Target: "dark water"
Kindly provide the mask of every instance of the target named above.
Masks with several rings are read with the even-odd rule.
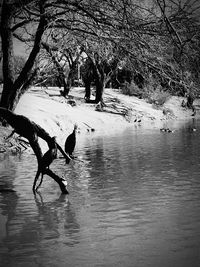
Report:
[[[98,266],[177,267],[200,266],[200,127],[196,121],[197,132],[191,130],[192,125],[186,124],[173,133],[163,133],[156,129],[146,130],[132,128],[116,135],[102,136],[89,135],[85,138],[81,138],[78,142],[76,153],[81,160],[65,166],[63,160],[57,160],[52,167],[58,174],[65,177],[68,181],[68,189],[70,194],[66,196],[61,195],[58,185],[46,175],[39,195],[33,196],[31,189],[36,167],[35,156],[29,155],[1,157],[0,168],[0,187],[14,189],[16,192],[0,192],[0,266],[41,266]]]

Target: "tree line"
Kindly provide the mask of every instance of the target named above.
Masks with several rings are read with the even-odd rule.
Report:
[[[96,103],[103,101],[103,90],[110,80],[116,81],[116,73],[125,70],[128,81],[133,79],[141,91],[143,87],[143,83],[151,80],[154,87],[160,86],[162,90],[166,90],[174,94],[184,95],[192,92],[197,95],[199,82],[200,37],[199,22],[200,3],[196,0],[107,0],[103,1],[91,0],[36,0],[3,0],[1,4],[1,23],[0,27],[1,39],[1,55],[3,79],[3,88],[0,102],[0,106],[13,111],[23,93],[33,84],[47,83],[52,77],[63,90],[62,95],[67,95],[76,78],[79,63],[83,62],[82,74],[86,90],[86,99],[90,99],[90,85],[93,78],[96,88]],[[26,46],[26,58],[20,62],[20,68],[16,70],[16,59],[13,42],[15,38]]]

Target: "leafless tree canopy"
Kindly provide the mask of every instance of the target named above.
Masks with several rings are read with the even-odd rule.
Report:
[[[191,86],[197,88],[199,81],[199,15],[200,3],[196,0],[114,0],[104,1],[90,0],[40,0],[36,1],[30,0],[3,0],[1,7],[1,35],[3,66],[4,87],[0,105],[13,110],[21,96],[27,89],[34,79],[41,71],[41,58],[45,59],[46,64],[54,65],[54,69],[66,84],[66,90],[70,86],[64,78],[70,77],[70,69],[76,57],[80,57],[79,53],[82,48],[92,59],[97,52],[102,61],[110,52],[122,62],[141,73],[146,77],[156,74],[158,78],[168,84],[184,84],[185,89],[190,90]],[[16,78],[14,67],[13,38],[17,38],[21,42],[26,43],[27,52],[24,66]],[[66,74],[65,64],[70,68]]]

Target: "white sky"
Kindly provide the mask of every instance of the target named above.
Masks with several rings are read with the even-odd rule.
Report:
[[[27,55],[26,51],[26,47],[24,43],[21,42],[14,38],[13,42],[14,48],[14,53],[17,55],[25,56]]]

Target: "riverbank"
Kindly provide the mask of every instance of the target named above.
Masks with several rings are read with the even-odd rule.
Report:
[[[106,106],[101,109],[98,105],[85,103],[84,98],[84,88],[78,87],[71,90],[68,99],[60,96],[59,88],[50,88],[32,87],[27,93],[23,95],[18,104],[15,113],[26,116],[43,127],[51,136],[56,136],[59,143],[63,144],[67,135],[71,133],[75,122],[78,126],[78,132],[81,134],[86,134],[90,133],[95,134],[101,134],[105,135],[114,132],[123,130],[127,127],[136,127],[155,128],[159,129],[168,125],[171,125],[178,120],[188,120],[192,119],[192,111],[182,107],[181,104],[184,98],[174,96],[169,98],[163,106],[161,107],[156,106],[134,96],[129,96],[121,94],[119,90],[107,89],[105,91],[104,98]],[[1,130],[0,143],[4,142],[1,135],[5,135],[5,130]],[[196,118],[200,117],[200,113],[197,108]],[[194,103],[198,109],[199,104],[197,99]]]

